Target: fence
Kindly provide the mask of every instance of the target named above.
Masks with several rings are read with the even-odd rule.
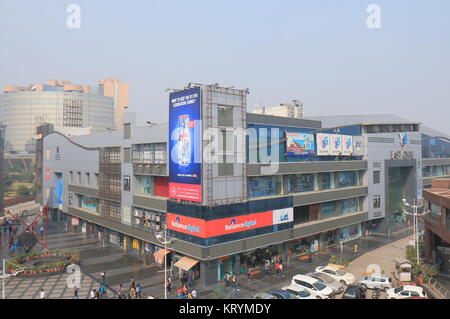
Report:
[[[440,283],[433,278],[431,278],[428,280],[428,284],[433,287],[433,289],[437,290],[442,296],[443,297],[447,299],[450,299],[450,291]]]

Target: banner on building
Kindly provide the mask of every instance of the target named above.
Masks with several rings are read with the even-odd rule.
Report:
[[[305,133],[291,132],[286,132],[286,154],[289,155],[301,156],[308,155],[315,155],[315,151],[314,134]]]
[[[289,222],[293,222],[294,218],[293,219],[294,212],[292,211],[294,211],[293,207],[289,207],[291,208],[287,208],[275,210],[273,212],[273,224],[275,225]]]
[[[321,133],[317,133],[316,135],[317,141],[317,155],[322,156],[326,156],[331,154],[331,143],[330,138],[331,140],[330,134]]]
[[[364,156],[364,149],[363,140],[362,136],[355,136],[353,137],[354,151],[354,155],[357,156]]]
[[[201,163],[201,98],[201,89],[198,87],[192,89],[176,92],[170,94],[169,111],[169,197],[177,199],[198,202],[202,202]]]
[[[332,134],[331,135],[331,140],[330,155],[338,155],[342,154],[342,135]]]
[[[342,135],[342,155],[352,155],[353,153],[353,136],[346,135]]]

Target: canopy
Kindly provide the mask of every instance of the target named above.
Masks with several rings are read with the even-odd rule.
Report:
[[[200,261],[189,257],[187,257],[185,256],[178,260],[174,265],[175,266],[183,270],[188,271]]]
[[[161,249],[154,253],[155,260],[159,263],[162,264],[164,261],[164,256],[172,252],[172,251],[164,249]]]

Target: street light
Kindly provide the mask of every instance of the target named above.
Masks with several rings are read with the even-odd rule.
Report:
[[[418,225],[418,217],[424,217],[427,213],[428,215],[429,211],[424,211],[420,214],[418,213],[419,209],[424,207],[422,199],[422,197],[419,197],[417,202],[415,198],[414,201],[413,205],[409,204],[406,199],[402,199],[404,206],[413,209],[413,213],[408,212],[406,209],[402,209],[404,213],[413,216],[413,233],[416,249],[416,256],[417,264],[420,265],[419,243],[419,239],[418,232],[419,232]]]
[[[166,286],[167,278],[167,244],[171,244],[173,242],[173,238],[168,238],[167,235],[167,228],[165,225],[164,230],[164,232],[161,232],[155,233],[156,239],[162,244],[164,244],[164,248],[165,252],[164,257],[164,279],[165,277],[164,284],[164,296],[166,300],[167,298],[167,290]]]

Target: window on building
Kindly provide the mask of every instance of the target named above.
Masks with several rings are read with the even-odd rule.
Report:
[[[343,172],[336,172],[335,175],[335,179],[334,183],[336,188],[353,187],[358,185],[358,172],[354,171],[347,171]]]
[[[77,172],[78,178],[78,184],[80,184],[80,186],[82,182],[81,173],[82,172]]]
[[[298,175],[292,175],[288,177],[288,192],[291,193],[314,191],[314,174],[300,174]]]
[[[129,148],[124,148],[123,151],[123,157],[124,157],[123,159],[124,163],[131,163],[131,149]]]
[[[231,127],[233,127],[233,107],[229,106],[225,106],[219,105],[218,108],[218,126]]]
[[[346,214],[353,213],[359,211],[359,198],[349,198],[351,199],[347,199],[340,201],[341,210],[340,208],[340,214]]]
[[[124,139],[130,139],[131,135],[131,125],[130,123],[126,123],[123,125],[124,133]]]
[[[373,171],[373,184],[379,184],[380,182],[380,171]]]
[[[136,179],[135,190],[137,194],[146,195],[152,195],[152,190],[153,178],[152,176],[142,175],[136,175]]]
[[[98,181],[99,175],[100,174],[96,173],[95,172],[94,177],[95,175],[94,180],[95,178],[94,182],[94,186],[97,187],[98,187]]]
[[[264,176],[262,177],[254,177],[248,178],[248,197],[251,198],[278,195],[282,193],[282,176]]]
[[[330,172],[326,172],[328,173],[319,173],[318,176],[318,186],[319,190],[327,190],[331,188],[331,176],[332,176]]]
[[[325,219],[330,218],[335,216],[336,210],[336,202],[332,201],[334,202],[321,203],[319,206],[320,208],[320,219]]]
[[[85,173],[86,181],[86,185],[88,185],[89,187],[90,183],[90,173]]]
[[[373,208],[376,209],[381,207],[381,196],[379,195],[377,195],[373,197]]]
[[[125,191],[129,192],[131,187],[131,181],[130,176],[128,176],[124,175],[124,191]]]
[[[73,176],[73,171],[70,171],[69,174],[70,178],[69,176],[70,180],[70,183],[74,184],[72,183],[74,183]]]

